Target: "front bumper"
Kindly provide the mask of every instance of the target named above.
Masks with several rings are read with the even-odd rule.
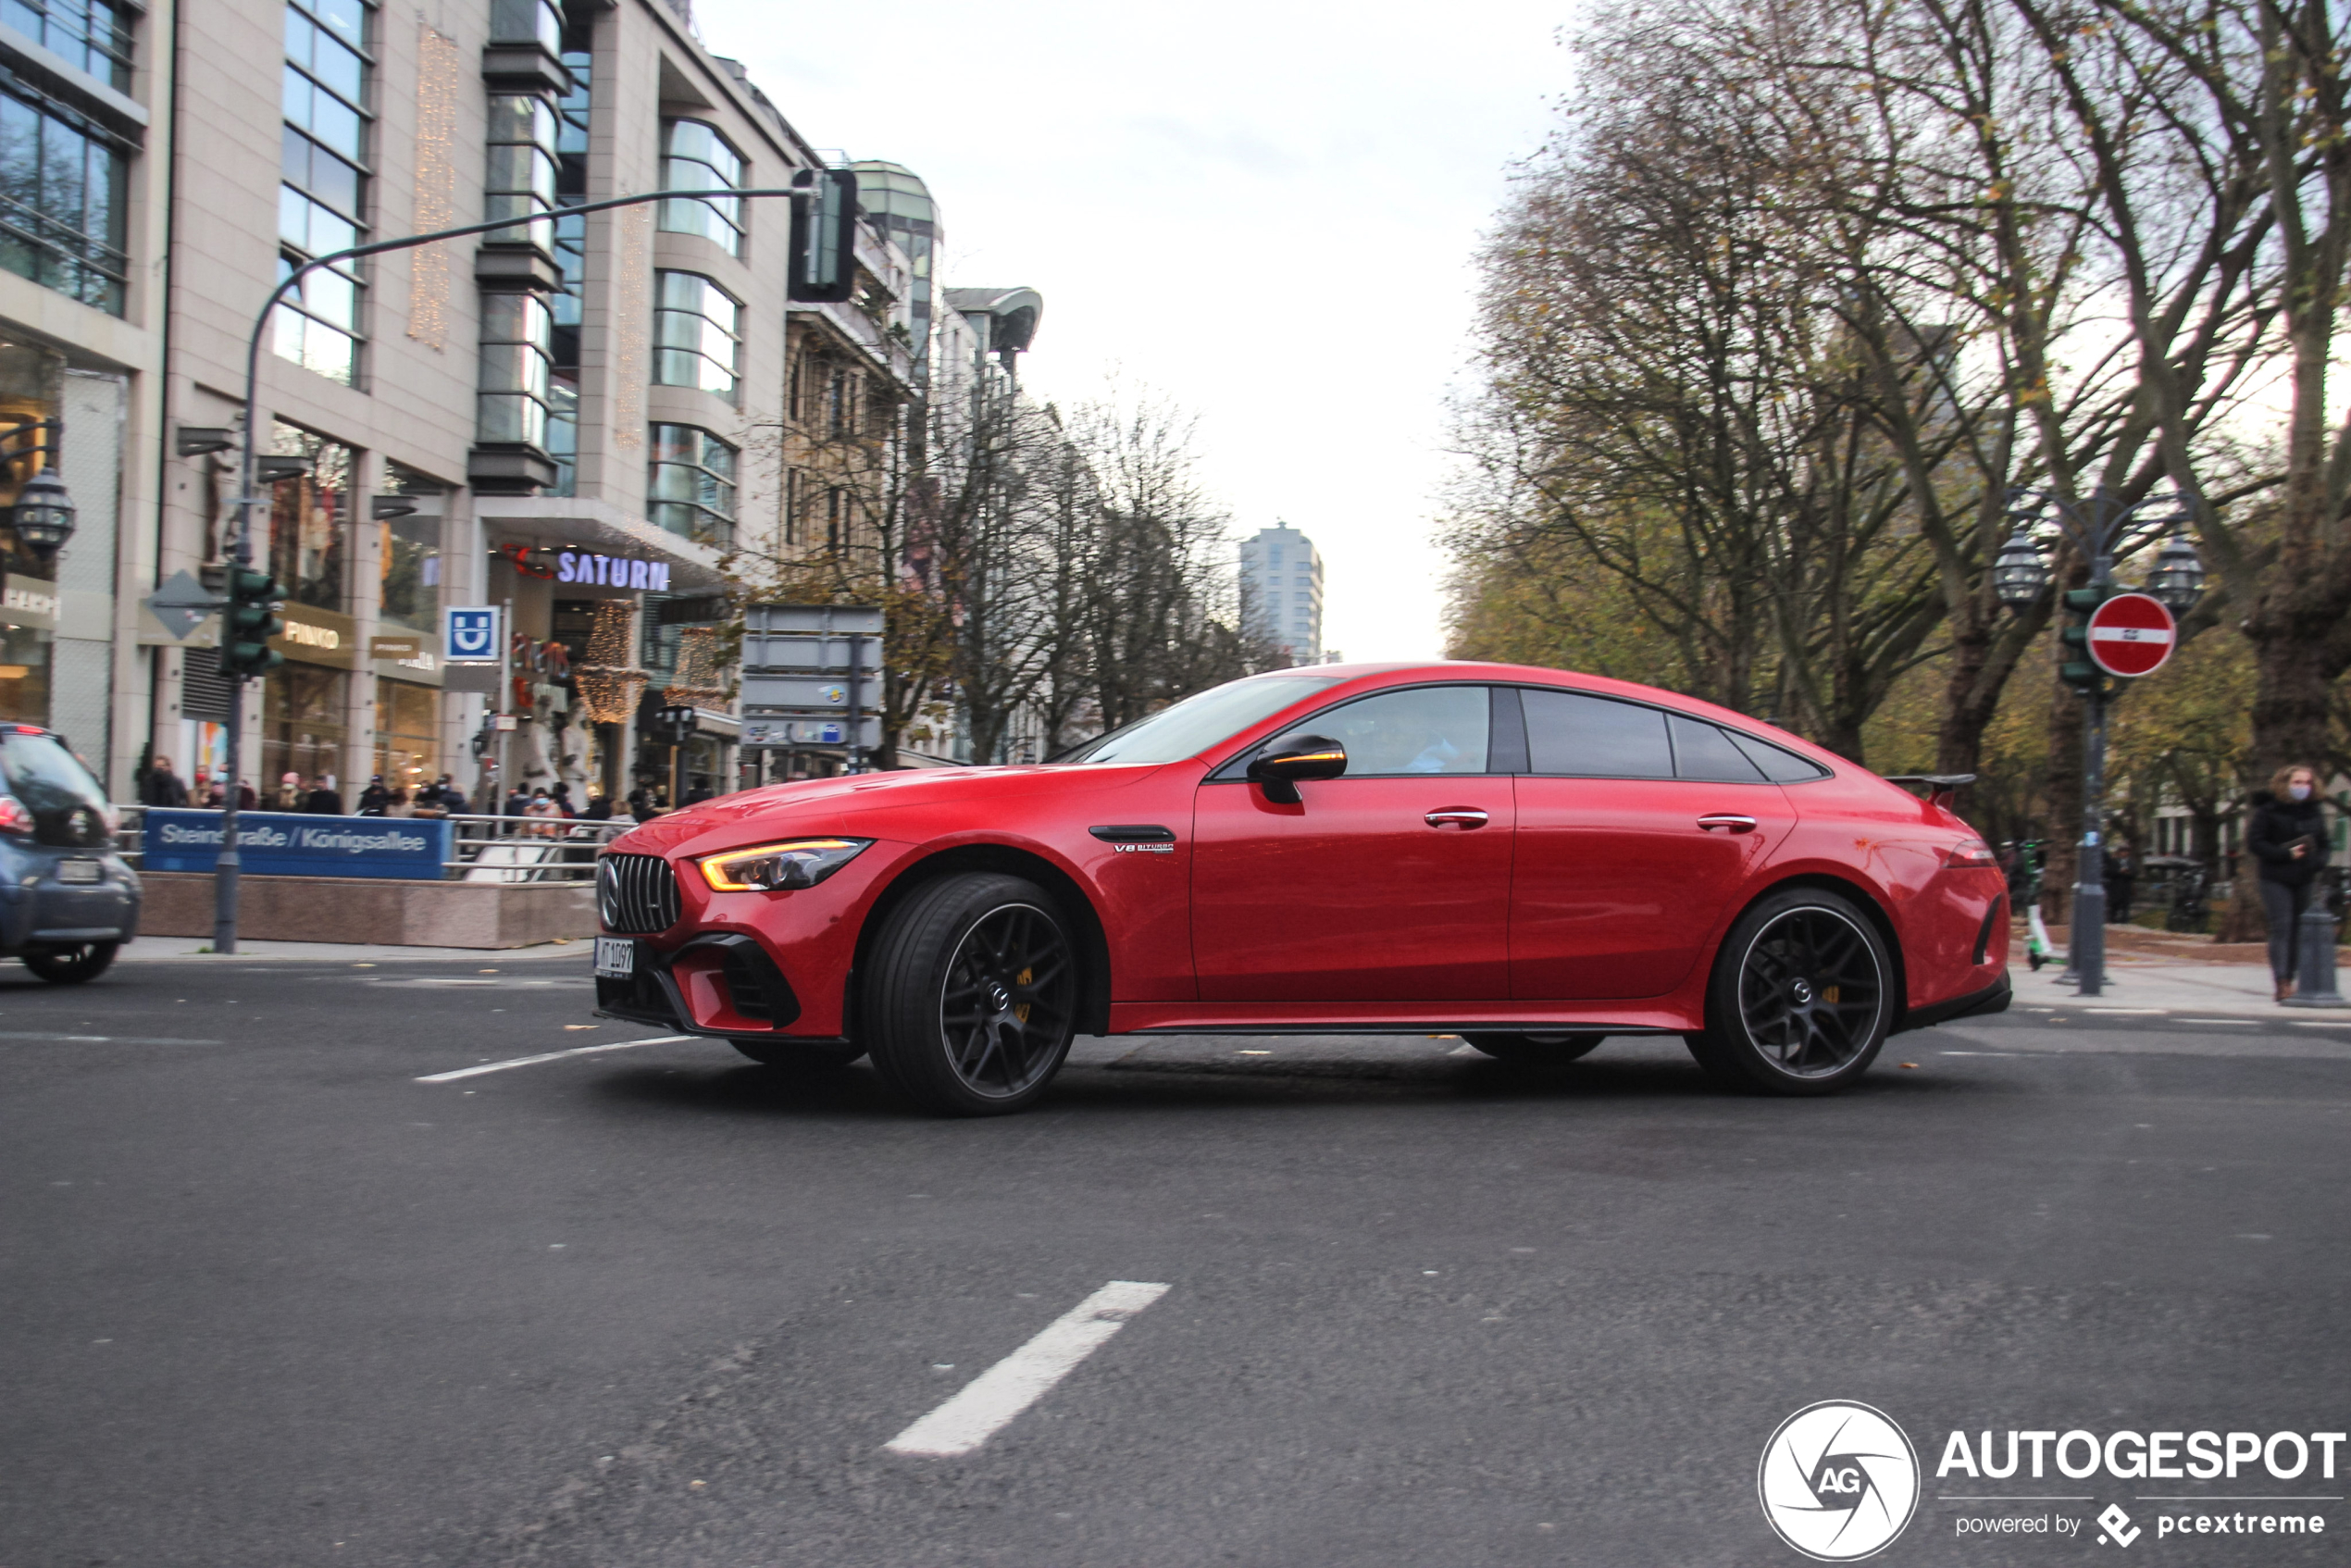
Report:
[[[597,977],[597,1015],[717,1038],[752,1037],[783,1033],[802,1014],[801,1003],[785,975],[756,940],[745,934],[722,932],[699,936],[666,952],[640,939],[599,938],[631,940],[635,952],[631,975],[625,978]]]

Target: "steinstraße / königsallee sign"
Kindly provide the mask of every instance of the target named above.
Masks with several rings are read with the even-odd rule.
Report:
[[[240,813],[239,843],[243,875],[354,877],[440,880],[451,853],[453,824],[445,820],[317,815],[282,813]],[[150,809],[143,816],[143,871],[213,872],[220,846],[220,814],[215,810]]]

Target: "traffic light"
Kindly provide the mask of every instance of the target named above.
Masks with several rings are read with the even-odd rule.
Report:
[[[2089,619],[2102,603],[2126,591],[2116,584],[2072,589],[2061,594],[2061,604],[2070,622],[2059,634],[2065,653],[2059,672],[2060,679],[2078,693],[2086,694],[2101,689],[2106,674],[2089,658]]]
[[[228,603],[225,609],[220,665],[223,673],[238,678],[256,678],[282,663],[282,655],[268,646],[269,640],[282,632],[285,622],[277,611],[284,596],[269,574],[233,565],[227,572]]]

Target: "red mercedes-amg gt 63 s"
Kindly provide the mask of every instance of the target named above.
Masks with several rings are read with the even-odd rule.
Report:
[[[1504,1060],[1572,1061],[1611,1035],[1678,1034],[1708,1073],[1737,1088],[1784,1094],[1829,1093],[1865,1072],[1889,1033],[2008,1006],[2006,882],[1984,842],[1943,805],[1945,779],[1924,799],[1797,738],[1727,710],[1626,682],[1530,667],[1450,663],[1316,666],[1241,678],[1181,702],[1047,765],[859,775],[754,789],[657,819],[617,838],[599,864],[598,1013],[729,1040],[756,1062],[815,1067],[870,1056],[882,1079],[919,1107],[964,1115],[1018,1111],[1043,1095],[1076,1036],[1156,1032],[1446,1032]]]

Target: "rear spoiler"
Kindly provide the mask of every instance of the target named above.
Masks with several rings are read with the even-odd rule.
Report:
[[[1976,776],[1972,774],[1954,775],[1921,775],[1883,776],[1886,782],[1905,787],[1924,785],[1927,789],[1927,798],[1930,803],[1947,806],[1958,789],[1974,782]]]

